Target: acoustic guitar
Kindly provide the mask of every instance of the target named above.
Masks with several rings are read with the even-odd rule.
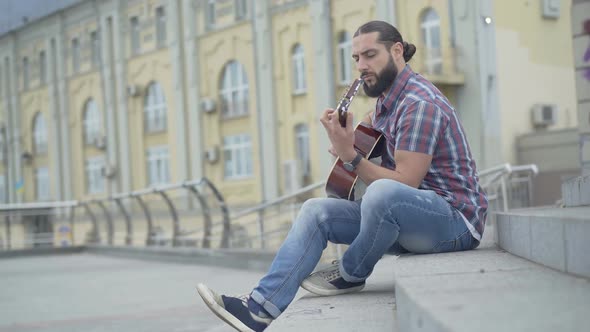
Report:
[[[340,198],[351,200],[355,200],[355,187],[359,181],[357,174],[346,170],[343,165],[343,161],[339,158],[337,158],[327,179],[325,191],[329,197]],[[369,159],[375,158],[380,156],[383,148],[384,140],[382,134],[362,122],[356,126],[354,133],[355,137],[354,147],[364,158]],[[351,103],[363,82],[362,78],[357,78],[351,85],[340,100],[336,108],[340,123],[342,127],[346,127],[346,116]]]

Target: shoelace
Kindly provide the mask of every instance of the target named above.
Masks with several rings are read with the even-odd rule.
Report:
[[[323,271],[322,270],[321,275],[326,281],[330,282],[341,277],[340,273],[338,268],[339,262],[338,260],[333,260],[332,263],[334,269],[329,271]]]

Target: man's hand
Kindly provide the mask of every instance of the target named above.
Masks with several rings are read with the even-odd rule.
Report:
[[[346,120],[346,128],[341,127],[338,117],[338,113],[333,109],[326,109],[320,119],[320,121],[324,127],[332,144],[330,153],[338,157],[342,160],[347,162],[353,160],[356,156],[357,152],[354,148],[354,139],[353,116],[352,112],[346,112],[347,117]]]

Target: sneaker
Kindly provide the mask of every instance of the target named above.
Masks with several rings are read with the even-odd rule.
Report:
[[[365,285],[365,281],[359,282],[349,282],[343,279],[339,270],[339,261],[333,261],[331,266],[317,272],[313,273],[302,282],[301,287],[312,293],[319,295],[326,296],[338,295],[343,294],[357,292],[363,289]]]
[[[210,309],[215,314],[221,319],[239,331],[244,332],[259,332],[265,330],[272,321],[272,318],[259,316],[250,311],[247,303],[250,295],[244,295],[236,297],[232,297],[223,295],[219,295],[203,284],[197,284],[197,290],[199,294]]]

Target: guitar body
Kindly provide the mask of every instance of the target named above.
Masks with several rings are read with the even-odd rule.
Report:
[[[335,162],[329,175],[326,184],[326,192],[328,197],[341,198],[351,200],[355,200],[354,193],[354,188],[358,180],[356,173],[347,171],[343,166],[343,161],[338,158]],[[384,140],[382,134],[365,124],[361,123],[355,128],[355,148],[361,155],[367,159],[371,159],[380,156],[383,149]]]

